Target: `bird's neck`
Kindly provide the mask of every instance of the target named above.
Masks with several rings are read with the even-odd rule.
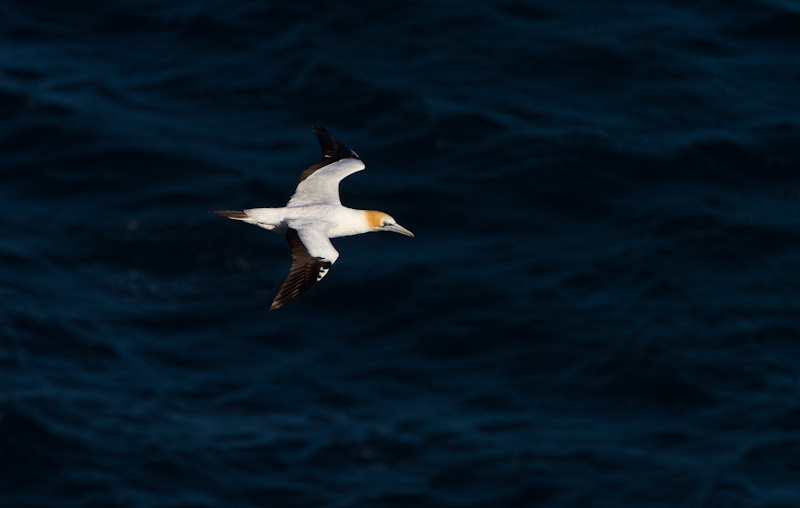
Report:
[[[327,232],[330,238],[355,235],[364,233],[374,231],[374,226],[370,225],[377,219],[371,218],[373,212],[365,210],[361,210],[345,208],[339,218],[338,222]]]

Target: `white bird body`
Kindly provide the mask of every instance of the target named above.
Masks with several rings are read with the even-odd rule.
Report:
[[[328,238],[333,238],[354,235],[369,232],[373,230],[367,219],[367,211],[354,209],[342,206],[318,205],[288,206],[280,208],[258,208],[248,209],[243,211],[248,217],[244,222],[252,223],[281,235],[285,235],[288,228],[297,229],[295,226],[308,222],[322,222],[327,224],[325,231]]]
[[[314,128],[323,151],[323,160],[302,173],[296,190],[285,207],[277,208],[252,208],[241,211],[216,211],[220,215],[256,225],[287,237],[290,247],[293,263],[288,276],[272,304],[271,309],[279,308],[297,298],[317,281],[322,279],[339,255],[329,239],[375,231],[392,231],[411,236],[415,235],[396,223],[393,218],[383,212],[368,210],[360,210],[344,207],[340,202],[338,186],[342,179],[356,172],[363,170],[365,166],[356,153],[348,148],[319,125]]]

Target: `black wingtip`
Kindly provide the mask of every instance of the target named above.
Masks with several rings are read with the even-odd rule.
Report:
[[[305,293],[310,287],[323,278],[332,265],[332,262],[318,257],[311,256],[296,230],[289,228],[286,235],[287,241],[289,245],[292,259],[292,264],[288,274],[271,305],[270,310],[274,310],[290,303]]]
[[[312,127],[313,132],[317,135],[322,151],[324,159],[333,159],[334,162],[344,158],[354,158],[359,159],[357,153],[349,148],[332,135],[319,123]]]

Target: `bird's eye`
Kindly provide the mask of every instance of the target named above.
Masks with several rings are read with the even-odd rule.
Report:
[[[394,223],[392,223],[388,221],[387,221],[383,223],[383,227],[387,227],[392,225]]]

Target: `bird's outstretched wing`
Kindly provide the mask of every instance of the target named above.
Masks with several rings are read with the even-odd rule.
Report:
[[[356,172],[363,170],[365,166],[356,153],[338,140],[319,124],[313,128],[322,149],[323,160],[302,172],[297,188],[286,206],[325,205],[340,205],[338,186],[342,179]]]
[[[339,255],[325,233],[321,224],[317,223],[313,225],[300,224],[294,225],[297,229],[292,228],[288,229],[286,237],[291,251],[292,263],[289,273],[272,303],[270,310],[274,310],[287,304],[299,297],[315,283],[324,277]]]
[[[313,165],[304,171],[301,175],[298,184],[302,182],[318,170],[330,164],[337,162],[342,159],[360,159],[356,152],[349,148],[328,132],[320,123],[312,127],[312,131],[317,135],[322,151],[323,159],[318,163]]]

